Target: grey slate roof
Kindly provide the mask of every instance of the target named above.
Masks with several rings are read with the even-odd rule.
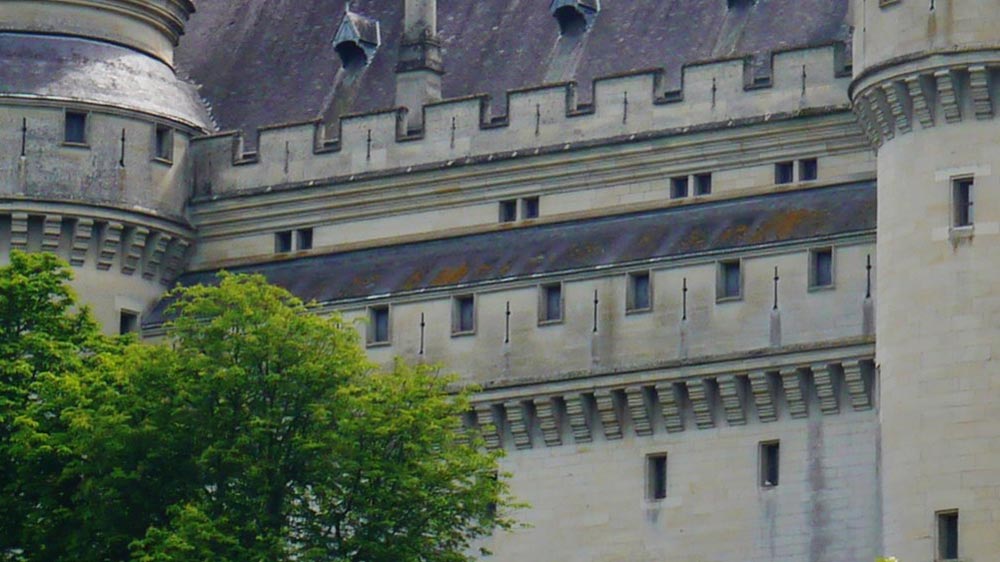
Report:
[[[33,97],[104,104],[171,118],[200,129],[210,130],[212,123],[207,109],[193,86],[175,77],[174,70],[161,61],[125,47],[75,37],[10,33],[0,33],[0,96]]]
[[[603,266],[682,257],[704,252],[730,250],[766,244],[783,243],[853,233],[875,231],[876,195],[874,181],[804,190],[572,222],[545,225],[437,240],[265,263],[231,269],[235,272],[263,274],[269,281],[286,288],[306,301],[337,302],[377,295],[395,294],[546,274],[555,274]],[[214,282],[215,271],[186,273],[179,281],[183,285]],[[147,326],[161,323],[166,303],[162,302],[147,319]]]
[[[582,102],[588,101],[592,79],[639,69],[664,68],[673,87],[678,86],[681,66],[694,61],[749,55],[765,60],[767,52],[849,39],[846,17],[849,0],[760,0],[729,10],[726,0],[606,0],[591,30],[578,39],[559,39],[558,26],[549,9],[551,0],[438,0],[438,24],[444,52],[444,96],[453,97],[485,93],[494,96],[493,110],[502,112],[505,91],[556,82],[578,80]],[[403,0],[353,0],[351,10],[380,21],[383,43],[371,64],[358,74],[342,72],[331,42],[344,13],[344,0],[200,0],[178,51],[179,68],[201,86],[222,129],[238,129],[383,109],[393,106],[395,69],[402,24]]]

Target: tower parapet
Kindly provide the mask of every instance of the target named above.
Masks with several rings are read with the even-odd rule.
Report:
[[[1000,480],[1000,432],[994,420],[1000,418],[995,354],[1000,338],[997,275],[1000,270],[1000,175],[1000,130],[996,118],[1000,90],[1000,11],[995,0],[873,0],[855,3],[855,79],[850,88],[855,111],[878,153],[877,334],[876,359],[880,366],[881,458],[884,551],[903,560],[989,560],[1000,550],[996,518],[1000,508],[996,485]]]

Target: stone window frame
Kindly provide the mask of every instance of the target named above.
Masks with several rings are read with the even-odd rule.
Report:
[[[653,271],[648,269],[628,272],[626,275],[626,315],[639,314],[643,314],[652,312],[654,308],[654,300]],[[647,277],[647,289],[648,297],[647,306],[638,308],[635,304],[636,290],[636,278],[643,276]]]
[[[721,259],[716,262],[716,303],[719,304],[730,302],[737,302],[742,301],[744,297],[745,274],[745,264],[743,258],[734,258],[730,259]],[[733,295],[727,294],[725,288],[726,282],[725,271],[726,267],[733,264],[737,264],[739,275],[739,285],[737,294]]]
[[[836,286],[837,258],[836,247],[831,245],[810,248],[808,254],[808,292],[835,290]],[[830,283],[826,285],[821,285],[817,283],[817,255],[824,252],[829,252],[830,256]]]
[[[152,160],[163,164],[172,165],[174,161],[174,145],[176,132],[174,128],[164,124],[153,124],[152,134]],[[165,138],[163,143],[165,150],[161,152],[161,144],[160,137],[161,133],[165,134]]]
[[[556,325],[564,323],[566,315],[565,304],[565,283],[561,282],[544,283],[538,286],[538,326],[544,326]],[[559,289],[559,316],[555,318],[550,317],[548,307],[549,292],[553,289]]]
[[[464,293],[452,296],[451,310],[452,322],[451,337],[457,337],[472,336],[476,334],[477,324],[477,316],[478,308],[477,303],[478,299],[475,293]],[[472,326],[467,328],[462,325],[461,310],[463,302],[471,302],[472,311],[471,322]]]
[[[389,304],[369,305],[366,310],[366,315],[368,319],[368,326],[366,332],[366,347],[370,348],[381,347],[387,347],[391,345],[392,335],[392,306]],[[378,339],[377,320],[377,316],[380,312],[384,312],[386,316],[386,331],[384,339]]]
[[[647,502],[655,503],[665,501],[669,494],[669,454],[665,451],[653,453],[645,455],[645,476],[644,480],[645,484],[645,498]],[[662,471],[658,464],[662,462]]]
[[[89,149],[90,147],[92,112],[85,110],[70,108],[64,108],[63,115],[62,147],[83,148]],[[67,140],[67,126],[70,115],[78,115],[82,116],[84,121],[83,126],[83,141],[73,141]]]

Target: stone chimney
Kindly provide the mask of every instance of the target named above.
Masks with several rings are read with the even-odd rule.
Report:
[[[437,11],[436,0],[405,0],[404,32],[400,48],[399,59],[396,69],[396,105],[408,108],[407,126],[408,130],[420,129],[423,124],[422,105],[441,100],[441,77],[444,73],[440,45],[437,35]]]

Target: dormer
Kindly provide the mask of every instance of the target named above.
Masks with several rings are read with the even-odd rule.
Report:
[[[334,47],[345,70],[354,70],[366,67],[372,61],[381,42],[380,26],[377,20],[352,12],[347,9],[333,40]]]
[[[600,9],[600,0],[551,0],[550,11],[559,23],[561,35],[568,36],[580,35],[590,29]]]

